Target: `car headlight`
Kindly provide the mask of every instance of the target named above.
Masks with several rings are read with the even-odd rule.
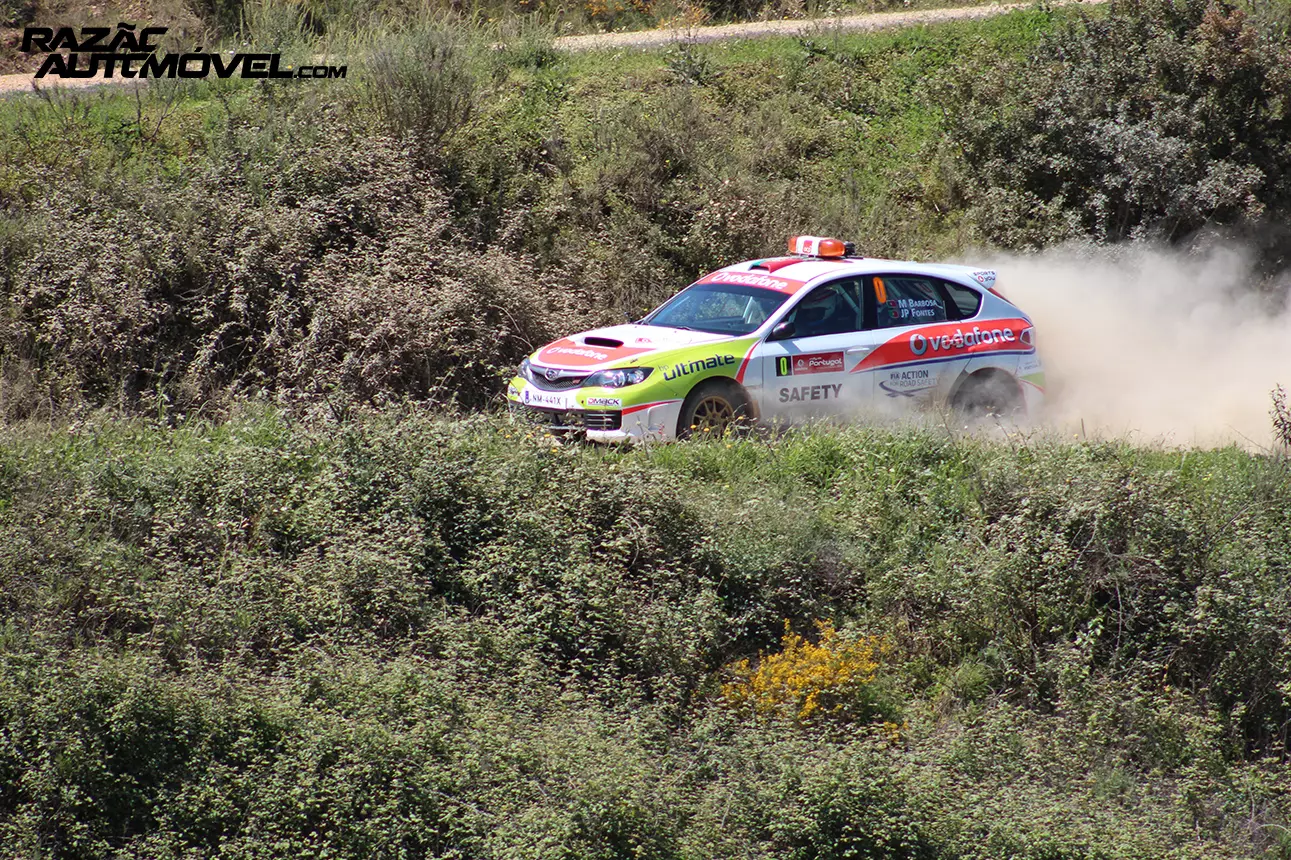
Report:
[[[518,375],[528,381],[532,381],[532,375],[530,362],[528,358],[524,358],[520,364],[518,370]]]
[[[583,387],[596,387],[619,388],[643,382],[652,372],[653,368],[631,368],[601,371],[590,375],[583,383]]]

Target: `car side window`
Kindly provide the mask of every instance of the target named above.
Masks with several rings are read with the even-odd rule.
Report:
[[[946,298],[939,288],[938,282],[930,278],[906,275],[881,275],[868,278],[875,309],[875,328],[886,328],[942,322],[948,319]]]
[[[854,278],[829,282],[814,288],[790,313],[786,320],[793,323],[793,338],[809,337],[860,331],[864,326],[864,306],[862,296],[862,280]]]
[[[980,309],[982,300],[981,294],[974,290],[959,284],[948,281],[940,281],[941,285],[951,299],[953,318],[962,320],[971,318],[977,314]]]

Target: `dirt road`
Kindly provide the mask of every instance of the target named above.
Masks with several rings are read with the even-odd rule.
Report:
[[[677,42],[698,43],[740,38],[744,39],[776,35],[792,35],[804,32],[829,31],[871,31],[958,20],[980,19],[1036,6],[1034,2],[1014,2],[952,8],[865,14],[824,18],[769,21],[689,28],[672,28],[644,31],[563,37],[555,40],[555,46],[563,50],[576,51],[655,46]],[[1055,6],[1103,4],[1107,0],[1067,0],[1050,4]]]
[[[804,32],[833,31],[871,31],[959,20],[980,19],[1034,6],[1027,1],[941,9],[864,14],[826,18],[785,20],[687,28],[670,28],[644,31],[559,37],[554,42],[558,50],[581,51],[655,47],[675,43],[698,43],[740,38],[744,39],[775,35],[791,35]],[[107,85],[126,86],[138,83],[138,79],[111,78],[67,79],[46,78],[38,81],[31,74],[0,75],[0,95],[58,88],[76,89]],[[1067,0],[1050,4],[1054,6],[1102,4],[1107,0]]]

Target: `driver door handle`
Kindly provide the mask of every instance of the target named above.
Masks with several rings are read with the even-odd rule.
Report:
[[[867,353],[872,351],[873,347],[866,346],[864,347],[855,347],[846,349],[846,355],[858,355]]]

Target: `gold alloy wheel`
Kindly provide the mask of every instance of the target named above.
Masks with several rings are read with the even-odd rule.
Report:
[[[717,395],[711,395],[702,399],[695,406],[691,427],[694,432],[711,434],[719,437],[735,421],[735,410],[729,401],[724,397]]]

